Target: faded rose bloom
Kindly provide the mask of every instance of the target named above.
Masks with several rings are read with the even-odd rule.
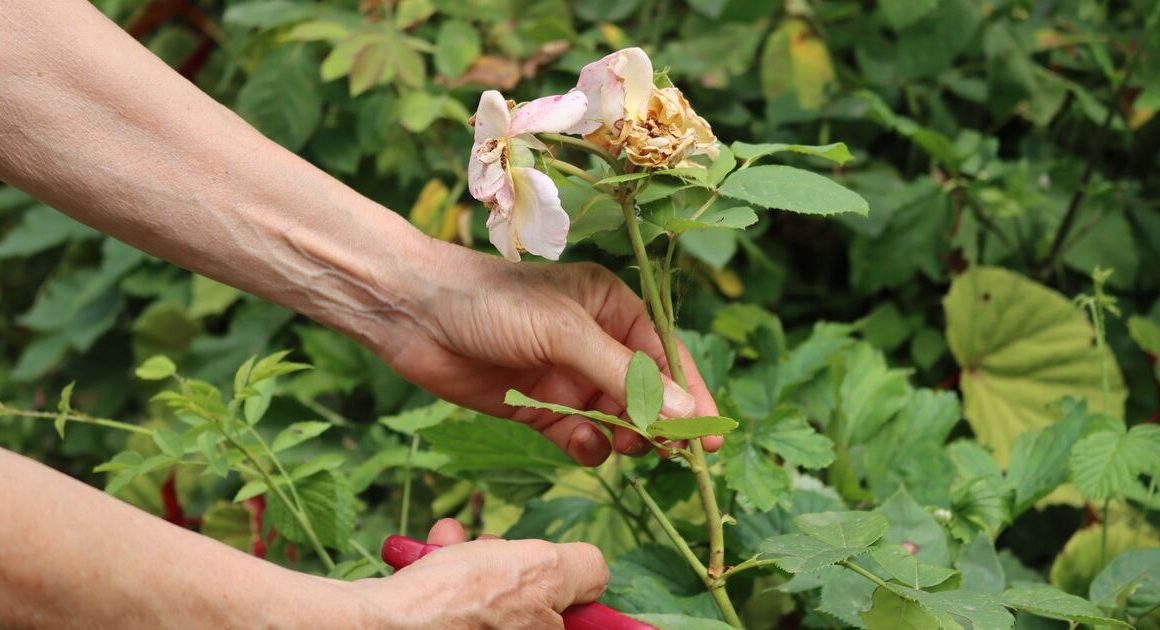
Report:
[[[688,156],[704,154],[715,160],[718,154],[717,141],[708,123],[694,112],[682,93],[676,87],[652,88],[645,116],[627,127],[628,131],[623,141],[629,161],[637,165],[656,168],[675,166]]]
[[[544,146],[532,134],[542,132],[560,132],[576,124],[588,106],[585,96],[578,92],[542,98],[512,109],[498,92],[490,90],[482,93],[475,117],[475,140],[468,166],[468,186],[473,197],[486,204],[491,212],[487,223],[491,241],[508,260],[519,261],[521,249],[556,261],[565,246],[570,220],[560,204],[556,187],[548,176],[533,169],[530,149],[544,150]]]
[[[717,156],[716,140],[707,122],[695,113],[677,88],[656,88],[653,84],[653,67],[649,58],[640,48],[628,48],[609,55],[582,68],[576,89],[588,97],[588,107],[582,120],[567,131],[584,135],[586,139],[618,155],[622,149],[627,151],[629,161],[637,165],[656,168],[674,166],[690,155],[706,154],[713,158]]]

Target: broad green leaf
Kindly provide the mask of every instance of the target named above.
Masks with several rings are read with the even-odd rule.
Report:
[[[389,83],[394,78],[396,68],[390,57],[392,53],[392,40],[388,38],[373,42],[361,47],[353,55],[349,72],[349,80],[350,96],[355,97],[378,85]]]
[[[346,37],[350,31],[348,27],[340,22],[328,20],[311,20],[296,24],[280,37],[281,41],[327,41],[333,43],[337,43]]]
[[[950,560],[945,530],[938,523],[931,514],[922,508],[905,490],[901,489],[893,496],[882,504],[874,514],[890,524],[882,536],[884,542],[899,544],[912,548],[917,559],[923,563],[941,566],[949,566]]]
[[[647,543],[628,551],[610,562],[611,578],[603,602],[625,613],[637,613],[651,611],[673,612],[678,611],[683,614],[707,617],[717,617],[717,611],[712,599],[697,576],[671,547]]]
[[[821,589],[817,610],[852,627],[865,629],[869,628],[859,615],[870,610],[872,606],[872,598],[876,587],[873,582],[845,567],[833,566],[824,568],[817,572],[821,582]]]
[[[759,558],[763,560],[771,560],[781,569],[790,573],[803,573],[813,571],[865,553],[870,550],[866,545],[836,546],[812,537],[800,534],[786,534],[768,539],[762,543]]]
[[[1106,532],[1106,544],[1104,528],[1097,523],[1077,531],[1057,554],[1052,564],[1049,575],[1051,585],[1065,592],[1082,596],[1088,593],[1092,582],[1111,560],[1128,551],[1139,548],[1160,547],[1160,538],[1148,528],[1139,532],[1129,523],[1122,520],[1114,520],[1108,524]]]
[[[1160,322],[1136,315],[1129,318],[1128,323],[1128,328],[1131,338],[1146,352],[1154,356],[1160,356]],[[1160,361],[1154,365],[1155,378],[1160,381]]]
[[[324,470],[295,482],[297,494],[302,503],[302,509],[323,546],[341,550],[346,549],[355,524],[356,515],[354,494],[346,477],[334,470]],[[295,543],[309,545],[310,540],[299,522],[277,494],[269,494],[266,515],[271,526],[277,530],[278,534]]]
[[[735,432],[726,439],[721,455],[724,462],[724,473],[727,486],[742,493],[759,511],[766,511],[788,498],[790,487],[790,479],[785,470],[774,463],[773,457],[755,447],[744,432]]]
[[[1132,549],[1120,554],[1098,574],[1090,586],[1089,597],[1092,602],[1107,610],[1124,610],[1133,616],[1141,617],[1160,607],[1160,548]]]
[[[258,479],[249,481],[241,487],[232,499],[235,503],[239,503],[249,499],[266,493],[269,489],[265,481]]]
[[[837,437],[839,443],[850,445],[864,442],[878,433],[894,414],[905,406],[911,391],[907,379],[907,370],[888,368],[884,354],[866,342],[860,342],[848,351],[846,358],[846,374],[839,391],[842,411],[845,415],[845,420]]]
[[[767,101],[776,102],[792,99],[793,105],[802,110],[818,109],[826,103],[837,82],[834,67],[825,43],[813,30],[808,21],[802,17],[793,16],[782,20],[780,26],[771,33],[765,42],[760,62],[762,91]]]
[[[478,30],[470,24],[460,20],[447,20],[441,27],[435,42],[437,48],[434,59],[436,70],[449,79],[458,77],[464,73],[475,59],[480,55],[482,46]]]
[[[432,450],[446,455],[452,459],[444,468],[450,472],[488,470],[529,469],[542,472],[578,465],[553,444],[531,428],[511,421],[478,415],[471,421],[448,421],[421,431],[421,435],[430,445]]]
[[[303,19],[315,13],[318,7],[315,3],[301,0],[251,0],[232,4],[224,11],[223,22],[229,25],[253,28],[268,29]]]
[[[817,432],[809,423],[805,415],[800,409],[790,406],[778,407],[766,420],[756,423],[754,434],[755,443],[781,456],[788,464],[811,469],[823,468],[833,462],[834,458],[833,442],[827,437]]]
[[[239,91],[236,106],[236,112],[268,137],[292,151],[300,150],[314,133],[321,121],[323,102],[317,75],[317,61],[298,46],[289,44],[263,58],[255,67],[249,78]]]
[[[1093,603],[1080,597],[1066,593],[1048,585],[1027,585],[1006,590],[1002,595],[1004,603],[1010,607],[1045,617],[1078,623],[1085,623],[1100,626],[1114,626],[1132,628],[1130,624],[1104,616],[1103,612]]]
[[[349,35],[335,46],[322,62],[319,70],[321,80],[327,82],[350,74],[355,61],[356,55],[366,47],[383,42],[386,35],[380,31],[361,31]]]
[[[940,627],[940,621],[918,603],[902,597],[888,589],[879,587],[873,592],[871,610],[859,613],[862,620],[870,630],[932,630]]]
[[[1068,395],[1087,400],[1089,408],[1121,417],[1126,395],[1118,366],[1110,350],[1101,350],[1092,343],[1094,332],[1086,318],[1065,297],[1048,288],[1004,269],[978,266],[955,280],[943,303],[947,318],[947,337],[952,353],[962,370],[960,385],[964,399],[964,413],[980,442],[993,448],[999,464],[1006,467],[1015,438],[1025,431],[1051,424],[1055,419],[1048,405]],[[1107,362],[1111,389],[1105,409],[1101,389],[1101,359]]]
[[[627,401],[627,414],[636,426],[646,431],[658,419],[663,403],[664,390],[660,371],[653,359],[643,352],[637,351],[631,360],[625,382]]]
[[[738,424],[735,420],[719,416],[701,416],[697,417],[668,418],[657,420],[650,425],[647,430],[652,436],[660,436],[675,440],[684,440],[713,435],[725,435],[737,428]]]
[[[890,577],[912,588],[920,589],[932,587],[943,583],[956,574],[955,570],[920,562],[917,556],[901,545],[882,545],[873,547],[869,556],[880,565]]]
[[[191,318],[197,319],[212,315],[219,315],[244,295],[240,290],[194,273],[191,283],[191,297],[187,315]]]
[[[903,597],[918,603],[938,620],[938,626],[945,629],[966,627],[1002,630],[1011,629],[1015,621],[996,594],[963,589],[929,592],[891,584],[890,590]]]
[[[86,240],[100,236],[98,232],[62,213],[42,204],[37,204],[26,210],[19,224],[7,232],[0,241],[0,260],[30,256],[71,240]]]
[[[759,207],[786,210],[800,213],[826,215],[849,212],[864,215],[869,212],[869,207],[861,196],[825,177],[809,171],[781,165],[762,165],[738,171],[726,178],[719,191],[723,196],[751,203]]]
[[[696,219],[680,217],[669,214],[664,214],[649,217],[650,221],[659,225],[667,231],[679,234],[693,230],[712,228],[743,229],[757,222],[757,217],[752,208],[745,206],[730,206],[732,207],[712,208]]]
[[[437,95],[424,91],[414,91],[404,95],[399,103],[399,109],[400,123],[404,129],[413,133],[418,133],[424,131],[437,119],[442,115],[446,99],[446,95]]]
[[[143,362],[135,371],[136,377],[142,380],[147,380],[151,381],[162,380],[173,376],[176,372],[176,366],[171,359],[163,355],[158,355],[150,358]]]
[[[953,466],[943,451],[943,446],[952,428],[961,418],[961,410],[957,396],[952,392],[920,389],[912,392],[896,415],[867,442],[863,457],[867,481],[873,493],[883,501],[895,494],[900,487],[905,487],[915,499],[926,504],[948,507],[949,490],[954,474]]]
[[[1069,465],[1072,480],[1087,499],[1100,500],[1123,494],[1131,483],[1141,474],[1157,455],[1155,445],[1136,434],[1125,431],[1121,423],[1118,431],[1098,431],[1079,440],[1072,449]]]
[[[321,471],[332,470],[336,470],[343,466],[346,462],[346,456],[340,453],[328,453],[314,457],[294,467],[290,472],[291,479],[295,481],[305,479],[312,476]]]
[[[801,515],[794,519],[795,526],[807,535],[834,547],[866,547],[872,544],[885,534],[890,524],[885,517],[878,513],[866,512],[842,511],[844,512],[823,512]]]
[[[1065,407],[1065,415],[1061,421],[1038,430],[1025,432],[1016,438],[1010,458],[1007,481],[1016,495],[1011,517],[1019,515],[1068,480],[1068,463],[1074,445],[1081,435],[1087,423],[1086,405],[1069,401]]]
[[[598,186],[624,183],[641,179],[647,177],[651,174],[643,171],[641,172],[613,175],[599,179],[593,186]]]
[[[722,270],[733,258],[737,252],[739,235],[736,230],[726,229],[715,229],[713,230],[696,230],[685,232],[679,241],[682,251],[701,261],[714,270]]]
[[[405,411],[394,416],[380,417],[378,422],[398,432],[410,435],[422,430],[439,424],[448,418],[458,408],[454,404],[439,400],[430,405]]]
[[[938,0],[880,0],[879,7],[893,31],[898,31],[910,25],[936,9],[938,5]]]
[[[634,424],[625,421],[615,416],[596,411],[580,410],[557,404],[538,401],[527,396],[514,389],[508,391],[505,397],[505,404],[513,406],[527,407],[541,409],[564,415],[579,415],[614,426],[625,428],[642,435],[646,435],[645,431]]]
[[[305,421],[294,423],[284,429],[276,436],[271,444],[271,449],[276,453],[286,450],[316,437],[332,427],[331,423],[320,421]]]
[[[781,152],[793,152],[823,158],[837,163],[840,165],[854,158],[844,143],[834,143],[826,145],[810,145],[775,143],[752,144],[739,141],[732,144],[733,153],[737,159],[752,162],[766,156]]]
[[[973,590],[995,593],[1001,593],[1006,585],[1006,576],[994,547],[994,543],[987,534],[980,532],[972,542],[963,546],[960,550],[954,565],[962,575],[961,583],[963,588]]]

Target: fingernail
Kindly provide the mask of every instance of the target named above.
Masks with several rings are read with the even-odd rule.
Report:
[[[665,384],[663,399],[663,407],[662,412],[669,417],[685,417],[690,416],[694,413],[695,407],[695,401],[692,395],[682,389],[674,383],[670,383]]]

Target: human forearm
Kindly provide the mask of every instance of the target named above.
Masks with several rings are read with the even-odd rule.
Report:
[[[0,1],[0,176],[74,217],[152,254],[297,310],[376,346],[368,337],[385,337],[382,326],[393,314],[408,309],[427,258],[428,239],[401,219],[264,137],[229,110],[210,99],[81,0],[46,0],[39,2]]]
[[[296,573],[250,556],[195,533],[164,522],[37,463],[0,449],[0,600],[0,627],[217,627],[319,627],[336,623],[356,628],[366,620],[361,602],[326,580]]]

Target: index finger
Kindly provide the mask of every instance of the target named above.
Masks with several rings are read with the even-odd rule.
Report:
[[[553,594],[554,600],[552,604],[556,611],[560,612],[573,604],[595,602],[604,592],[610,578],[610,572],[600,550],[592,544],[576,542],[570,543],[555,544],[558,560],[558,568],[561,574],[562,588]]]

